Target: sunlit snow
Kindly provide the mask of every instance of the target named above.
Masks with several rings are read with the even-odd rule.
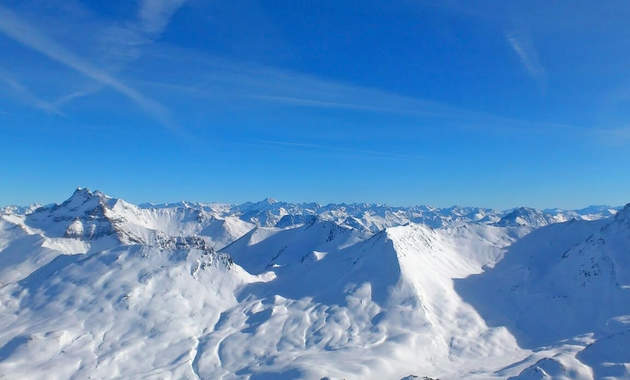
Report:
[[[630,205],[622,209],[601,206],[572,211],[519,208],[505,211],[476,208],[391,207],[367,204],[338,205],[294,204],[267,200],[239,205],[187,203],[139,206],[80,188],[65,203],[30,208],[8,207],[0,210],[0,378],[21,379],[155,378],[160,379],[399,379],[412,376],[451,379],[630,379]]]

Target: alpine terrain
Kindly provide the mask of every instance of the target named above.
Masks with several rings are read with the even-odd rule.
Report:
[[[189,203],[137,205],[80,187],[60,205],[0,208],[0,378],[5,379],[407,379],[630,379],[630,204],[623,207],[593,206],[579,210],[517,208],[503,211],[473,207],[392,207],[376,204],[348,204],[286,203],[270,199],[241,205]]]

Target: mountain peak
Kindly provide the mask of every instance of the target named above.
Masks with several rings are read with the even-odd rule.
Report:
[[[87,209],[92,209],[97,206],[111,203],[115,203],[116,200],[97,190],[92,191],[84,187],[78,187],[68,199],[59,205],[59,207],[63,207],[70,210]]]
[[[523,226],[538,227],[549,224],[550,222],[545,214],[538,210],[531,208],[521,206],[521,207],[516,208],[502,217],[496,225],[504,227],[509,226]]]
[[[85,187],[77,187],[73,193],[70,198],[77,197],[90,197],[95,196],[97,197],[112,198],[98,190],[91,191],[89,188]]]
[[[93,194],[92,193],[88,188],[84,187],[77,187],[69,199],[78,198],[84,198],[89,197]]]

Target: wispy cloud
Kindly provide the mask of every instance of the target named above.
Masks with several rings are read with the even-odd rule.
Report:
[[[598,139],[608,145],[613,146],[624,146],[630,142],[630,126],[624,126],[626,127],[610,128],[604,128],[594,129],[593,132]]]
[[[142,56],[145,49],[155,42],[169,24],[173,15],[185,4],[186,0],[139,0],[136,17],[124,23],[114,23],[107,26],[100,34],[98,41],[105,59],[109,61],[115,66],[120,69]]]
[[[180,99],[240,107],[248,107],[252,104],[327,109],[343,109],[358,112],[373,112],[399,114],[415,118],[423,128],[430,128],[436,118],[440,119],[439,127],[495,133],[508,133],[551,134],[560,131],[584,133],[586,128],[535,121],[520,120],[489,113],[480,112],[427,99],[320,77],[294,71],[216,58],[197,52],[154,42],[164,30],[175,13],[185,4],[184,0],[142,0],[132,21],[117,26],[117,32],[108,35],[105,49],[118,57],[119,66],[112,69],[100,59],[97,67],[81,56],[60,45],[49,36],[23,21],[11,11],[0,5],[0,32],[94,80],[92,87],[78,89],[39,106],[59,109],[72,100],[91,94],[106,86],[114,89],[130,99],[160,123],[172,128],[170,112],[162,105],[135,89],[149,86],[150,94],[178,94]],[[529,75],[543,84],[546,74],[525,28],[512,28],[521,32],[506,33],[505,38],[520,60]],[[143,69],[134,75],[131,64],[127,73],[133,81],[124,83],[113,75],[112,71],[120,70],[143,55]],[[169,83],[164,82],[162,78],[169,78]]]
[[[142,56],[144,48],[152,44],[162,33],[169,23],[171,18],[176,12],[188,0],[139,0],[137,16],[134,20],[121,25],[117,24],[111,25],[103,31],[99,39],[99,43],[104,56],[104,61],[109,62],[113,71],[118,71],[123,69],[128,65]],[[91,88],[86,90],[76,91],[62,98],[63,104],[98,91],[100,88]]]
[[[138,9],[135,19],[125,23],[109,25],[102,30],[96,31],[96,43],[100,48],[101,55],[99,59],[107,66],[108,72],[115,72],[120,71],[143,55],[143,50],[157,39],[168,25],[172,16],[184,5],[187,0],[141,0],[138,5]],[[98,92],[104,85],[94,86],[65,95],[59,98],[55,103],[60,106],[85,96]]]
[[[534,47],[531,38],[527,37],[523,32],[511,32],[506,34],[506,38],[511,47],[518,56],[523,66],[529,75],[534,79],[539,82],[540,85],[544,85],[544,83],[546,72],[539,60],[537,52]]]
[[[13,11],[0,6],[0,32],[20,43],[60,63],[65,65],[90,78],[117,91],[134,102],[157,121],[166,127],[173,128],[168,111],[160,104],[97,67],[91,64],[76,54],[56,42],[32,26],[23,21]]]
[[[252,106],[251,101],[272,105],[310,108],[317,109],[342,109],[358,112],[388,113],[406,116],[420,120],[441,121],[440,128],[448,126],[455,129],[499,133],[522,133],[543,135],[563,131],[581,133],[586,129],[578,126],[539,121],[523,120],[468,109],[426,99],[394,93],[390,91],[337,81],[288,70],[225,60],[179,49],[173,51],[163,50],[151,52],[147,57],[153,61],[162,62],[164,67],[188,67],[195,70],[194,83],[190,82],[190,72],[186,72],[186,77],[178,77],[177,73],[170,73],[171,82],[155,81],[142,81],[143,85],[153,88],[157,91],[166,91],[206,102],[224,102],[227,107],[241,105]],[[429,128],[432,123],[422,122]]]
[[[100,85],[96,87],[94,87],[87,89],[74,91],[68,94],[62,96],[56,99],[52,104],[56,107],[61,107],[67,103],[71,102],[72,100],[86,96],[92,94],[96,92],[100,89]]]
[[[144,32],[153,36],[160,34],[168,24],[174,13],[184,4],[186,0],[141,0],[138,18],[139,24]]]
[[[190,96],[207,100],[215,98],[226,99],[238,98],[273,104],[315,108],[338,108],[358,111],[394,113],[430,116],[453,117],[462,114],[462,110],[442,103],[410,96],[400,95],[389,91],[352,84],[288,70],[217,58],[182,49],[170,50],[162,46],[160,50],[150,52],[146,57],[154,62],[161,62],[162,67],[186,67],[195,72],[194,83],[190,81],[190,71],[185,72],[181,78],[177,73],[158,72],[158,76],[165,77],[169,73],[170,83],[158,80],[142,81],[143,84],[170,91],[182,92]]]
[[[536,16],[523,11],[525,7],[532,7],[526,2],[510,2],[482,1],[476,2],[452,0],[427,0],[418,3],[426,7],[438,7],[463,16],[478,20],[488,25],[494,25],[503,34],[506,41],[518,57],[527,74],[533,78],[543,91],[546,85],[546,71],[539,58],[538,53],[533,43],[530,31],[531,20],[535,20],[538,25],[556,25],[558,21],[542,12]]]
[[[248,99],[271,104],[310,108],[336,108],[359,112],[391,113],[417,119],[421,125],[431,128],[451,128],[457,130],[501,135],[546,136],[554,135],[592,137],[601,142],[614,139],[623,144],[630,141],[628,128],[605,129],[594,126],[585,126],[539,120],[526,120],[468,109],[430,100],[397,94],[389,91],[335,81],[292,71],[226,61],[205,57],[195,54],[188,58],[185,53],[176,54],[169,54],[183,66],[192,67],[186,59],[193,59],[200,71],[195,83],[190,85],[180,82],[176,84],[152,83],[172,91],[181,91],[192,97],[198,97],[206,100],[217,97],[240,103],[235,98]],[[264,143],[333,151],[346,150],[332,145],[307,144],[298,142],[269,140]],[[390,158],[401,159],[410,158],[402,154],[395,154]],[[432,127],[434,120],[444,121],[437,127]],[[362,153],[376,155],[381,153],[366,151]]]
[[[58,115],[62,115],[56,105],[42,99],[36,95],[29,89],[10,74],[0,69],[0,82],[4,83],[24,102],[29,105],[49,113]]]
[[[374,111],[389,111],[386,109],[380,108],[367,105],[339,102],[328,101],[313,99],[284,96],[264,95],[250,95],[251,98],[265,101],[282,103],[294,105],[310,107],[333,108]]]
[[[411,155],[402,153],[388,152],[373,150],[359,149],[344,147],[333,144],[325,144],[307,143],[292,141],[270,140],[260,140],[249,143],[252,145],[261,146],[270,146],[290,148],[294,148],[302,150],[308,150],[319,151],[329,153],[335,153],[348,154],[362,158],[367,157],[372,158],[398,160],[403,160],[420,159],[421,157],[417,155]]]

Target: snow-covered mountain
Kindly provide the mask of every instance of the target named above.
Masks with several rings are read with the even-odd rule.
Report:
[[[96,222],[95,217],[108,211],[108,218],[128,224],[123,230],[130,231],[129,224],[142,225],[152,230],[173,234],[182,233],[188,234],[199,233],[195,228],[209,220],[228,220],[226,228],[241,234],[256,226],[285,228],[312,222],[315,218],[374,233],[387,228],[410,223],[423,224],[436,228],[463,222],[474,222],[504,226],[527,226],[535,228],[550,224],[572,220],[595,220],[612,216],[621,208],[606,206],[591,206],[578,210],[547,209],[541,210],[523,207],[502,211],[485,208],[452,206],[448,208],[437,208],[429,206],[395,207],[378,204],[357,203],[353,204],[330,204],[323,206],[316,203],[291,203],[278,201],[268,198],[259,202],[248,202],[238,205],[211,203],[183,202],[162,204],[146,203],[136,206],[119,199],[111,198],[98,191],[92,192],[84,188],[78,188],[70,198],[61,204],[44,206],[35,205],[26,207],[8,206],[0,209],[0,215],[36,215],[30,217],[33,224],[41,223],[44,215],[51,217],[57,221],[64,218],[73,221],[78,218],[83,222],[89,212],[93,212],[90,221]],[[104,233],[93,223],[85,233]],[[233,236],[227,237],[220,243],[229,243]],[[143,239],[141,235],[129,237]],[[236,219],[247,223],[238,223]]]
[[[503,212],[479,208],[394,207],[365,204],[339,205],[297,204],[267,200],[239,205],[188,203],[137,206],[88,189],[80,189],[59,205],[25,208],[5,208],[0,211],[0,378],[89,378],[268,379],[395,379],[421,377],[448,379],[575,379],[630,379],[630,209],[599,206],[573,211],[519,208]]]
[[[249,231],[254,225],[239,218],[230,216],[218,217],[219,212],[196,205],[183,204],[171,207],[141,208],[120,199],[112,198],[98,191],[92,192],[84,188],[79,188],[63,203],[38,208],[24,214],[20,224],[23,228],[38,232],[49,237],[59,237],[73,238],[90,243],[107,239],[113,240],[116,244],[138,244],[151,245],[160,244],[161,240],[176,236],[197,236],[202,238],[213,247],[222,247]],[[8,214],[19,216],[15,212]]]
[[[470,302],[489,324],[507,326],[523,348],[547,347],[560,342],[565,345],[564,352],[550,355],[524,372],[519,378],[546,378],[532,374],[547,372],[551,378],[591,378],[590,370],[594,378],[628,378],[630,374],[630,225],[630,204],[612,218],[596,221],[576,221],[548,226],[532,232],[511,246],[505,257],[493,270],[458,281],[458,290]],[[566,352],[580,351],[576,357],[567,357]],[[580,361],[580,366],[571,365],[576,359]]]

